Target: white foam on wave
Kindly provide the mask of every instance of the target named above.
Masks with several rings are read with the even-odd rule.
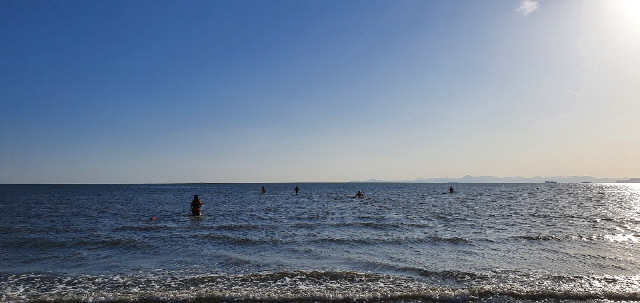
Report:
[[[159,275],[145,276],[51,276],[34,274],[2,277],[0,284],[0,302],[13,302],[54,301],[59,302],[76,301],[93,302],[120,301],[125,302],[155,301],[162,302],[197,300],[208,301],[348,301],[390,302],[423,301],[462,301],[493,298],[506,298],[530,300],[593,300],[597,299],[620,300],[640,300],[640,276],[603,276],[595,277],[494,275],[459,287],[444,287],[422,280],[396,276],[351,272],[297,271],[299,272],[260,273],[247,275],[227,276],[206,275],[196,276],[177,276],[164,272]]]

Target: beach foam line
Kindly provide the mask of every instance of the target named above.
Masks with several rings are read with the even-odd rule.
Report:
[[[487,284],[479,284],[475,281],[464,287],[442,287],[426,281],[413,278],[353,272],[328,271],[260,273],[234,276],[206,275],[181,277],[169,274],[154,276],[131,276],[125,275],[103,276],[51,276],[40,274],[0,276],[0,302],[7,302],[216,302],[435,302],[466,302],[470,301],[493,302],[580,301],[584,302],[608,300],[640,300],[637,277],[531,277],[531,279],[545,279],[528,285],[517,279],[512,280],[498,279],[481,280]]]

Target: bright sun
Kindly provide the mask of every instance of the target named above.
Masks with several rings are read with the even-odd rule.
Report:
[[[640,1],[636,0],[611,0],[609,3],[609,7],[616,13],[616,17],[621,19],[618,21],[625,24],[624,25],[633,27],[635,28],[631,30],[636,30],[640,29]]]

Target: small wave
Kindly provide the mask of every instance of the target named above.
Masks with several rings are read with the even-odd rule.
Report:
[[[274,245],[283,243],[283,240],[275,238],[251,238],[234,236],[215,234],[198,234],[190,236],[193,238],[202,238],[211,240],[218,241],[229,244],[244,245],[251,245],[270,244]]]
[[[256,225],[252,224],[228,224],[226,225],[215,226],[211,228],[211,229],[223,231],[236,231],[255,230],[264,230],[265,226]]]
[[[636,243],[640,242],[640,234],[613,234],[607,235],[590,234],[586,235],[567,235],[563,236],[547,235],[530,235],[516,236],[512,238],[527,241],[547,241],[570,242],[578,241],[583,242],[617,242]]]
[[[122,226],[114,229],[114,231],[131,231],[135,232],[140,231],[144,232],[149,231],[159,231],[174,230],[177,228],[171,226],[161,225],[149,224],[151,225],[133,226]]]
[[[138,239],[132,238],[124,238],[102,239],[85,239],[80,240],[74,244],[74,246],[79,245],[94,246],[111,247],[132,246],[136,246],[141,243]]]
[[[378,229],[382,230],[408,228],[414,229],[419,228],[425,228],[434,226],[432,223],[408,223],[404,222],[400,223],[390,223],[368,222],[348,222],[334,223],[302,222],[291,224],[291,227],[298,228],[328,228],[326,227],[345,228],[353,227],[357,228]]]
[[[511,237],[514,239],[528,241],[548,241],[569,242],[573,242],[577,241],[584,242],[601,242],[605,241],[610,242],[638,242],[637,235],[632,234],[628,235],[608,235],[589,234],[585,235],[565,235],[561,236],[551,235],[527,235],[517,236]]]
[[[525,235],[523,236],[518,236],[514,237],[514,238],[527,241],[561,241],[564,239],[558,236],[548,235]]]
[[[73,243],[68,241],[62,240],[58,240],[47,238],[35,237],[33,238],[24,238],[14,239],[5,242],[9,247],[22,249],[27,248],[31,248],[50,249],[55,248],[68,247],[73,245]]]
[[[402,237],[378,238],[343,238],[327,237],[319,239],[318,242],[334,243],[341,244],[367,244],[371,245],[380,244],[407,244],[411,243],[444,244],[472,244],[470,240],[458,237],[437,237],[433,236],[425,237],[408,237],[404,236]]]

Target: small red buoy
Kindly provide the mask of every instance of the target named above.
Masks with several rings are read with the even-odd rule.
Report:
[[[151,220],[156,220],[156,217],[152,217]]]

